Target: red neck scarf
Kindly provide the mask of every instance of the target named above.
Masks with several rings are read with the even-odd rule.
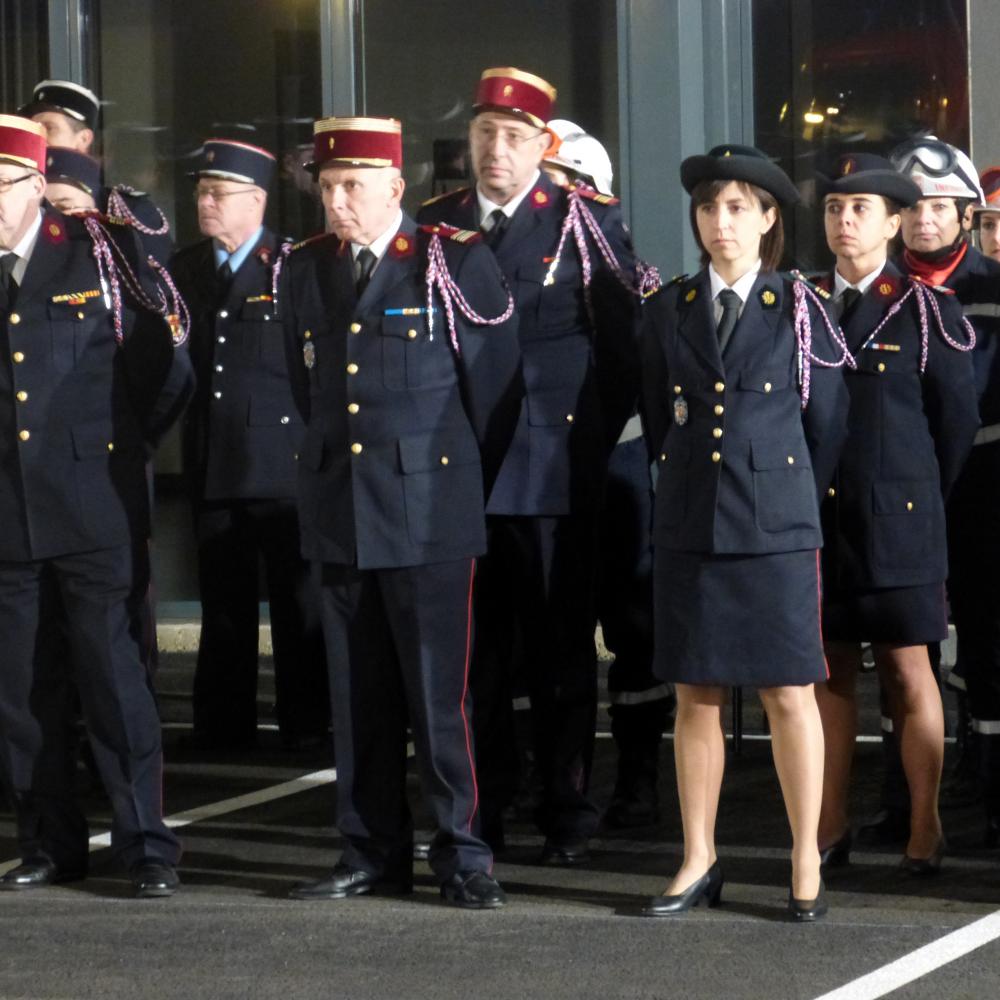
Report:
[[[936,260],[925,260],[915,254],[908,249],[904,250],[903,258],[908,273],[933,286],[944,286],[947,281],[963,259],[967,252],[969,244],[964,241],[958,249]]]

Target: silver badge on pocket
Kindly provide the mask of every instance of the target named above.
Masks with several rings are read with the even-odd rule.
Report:
[[[673,407],[674,419],[674,423],[679,426],[685,425],[688,420],[688,403],[682,395],[678,395],[674,400]]]
[[[312,341],[307,341],[303,346],[303,356],[305,367],[310,370],[314,368],[316,363],[315,356],[315,347]]]

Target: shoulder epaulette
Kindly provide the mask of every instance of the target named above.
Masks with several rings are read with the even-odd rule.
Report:
[[[444,223],[429,225],[422,225],[418,227],[421,232],[446,238],[461,244],[470,244],[482,241],[482,233],[458,228]]]
[[[421,207],[429,206],[449,197],[468,191],[470,187],[466,187],[458,188],[452,191],[447,191],[432,197],[422,203]]]
[[[586,185],[576,185],[571,189],[576,191],[580,196],[604,205],[617,205],[620,203],[619,199],[613,196],[603,194],[593,189]]]
[[[792,282],[799,281],[816,294],[825,300],[832,300],[831,293],[805,276],[801,271],[794,269],[786,275]]]
[[[656,287],[642,294],[642,301],[644,302],[654,297],[666,288],[675,285],[679,285],[686,281],[689,276],[685,273],[675,275],[675,276]]]
[[[952,296],[956,294],[954,289],[944,286],[931,284],[925,281],[920,276],[910,273],[907,276],[911,282],[920,282],[924,287],[929,289],[934,292],[945,295]]]
[[[326,239],[335,238],[334,234],[328,233],[320,233],[302,240],[291,245],[290,252],[292,252]]]

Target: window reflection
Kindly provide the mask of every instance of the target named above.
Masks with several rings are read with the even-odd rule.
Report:
[[[969,125],[966,0],[758,0],[753,5],[755,124],[757,145],[777,158],[799,186],[808,202],[789,217],[790,239],[799,265],[819,268],[829,261],[818,215],[812,205],[815,172],[824,170],[844,146],[885,154],[903,139],[920,131],[928,131],[964,149],[968,149]]]
[[[617,6],[615,0],[506,0],[500,5],[474,0],[400,4],[397,0],[363,0],[364,61],[363,113],[400,118],[403,124],[404,172],[408,185],[405,205],[411,211],[433,194],[468,183],[467,139],[472,100],[481,71],[489,66],[515,66],[540,75],[557,88],[556,116],[571,119],[599,138],[612,155],[616,171],[618,166]]]
[[[267,221],[276,231],[300,237],[320,230],[322,217],[310,178],[300,167],[304,151],[311,149],[311,122],[321,111],[319,0],[212,0],[101,0],[93,5],[99,20],[98,38],[100,79],[96,88],[103,100],[104,155],[108,180],[149,191],[169,218],[179,246],[199,239],[187,170],[204,138],[232,138],[267,148],[279,158],[279,175],[270,192]]]

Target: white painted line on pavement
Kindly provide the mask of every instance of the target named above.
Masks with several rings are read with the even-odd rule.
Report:
[[[288,781],[252,792],[196,807],[164,818],[164,823],[173,830],[194,823],[268,802],[300,792],[335,782],[337,775],[336,767],[309,773]],[[109,831],[89,837],[89,851],[93,852],[111,846],[111,835]],[[0,876],[20,864],[20,858],[0,863]]]
[[[816,998],[816,1000],[876,1000],[938,969],[991,942],[1000,938],[1000,910],[965,926],[841,987]]]
[[[176,829],[201,821],[254,806],[314,788],[335,782],[337,777],[337,768],[329,768],[305,774],[297,778],[252,792],[196,807],[164,818],[164,822],[168,827]],[[89,837],[88,843],[90,852],[110,847],[111,841],[110,831]],[[0,876],[18,865],[21,859],[18,858],[0,863]],[[408,742],[406,749],[408,759],[414,755],[414,745]]]

